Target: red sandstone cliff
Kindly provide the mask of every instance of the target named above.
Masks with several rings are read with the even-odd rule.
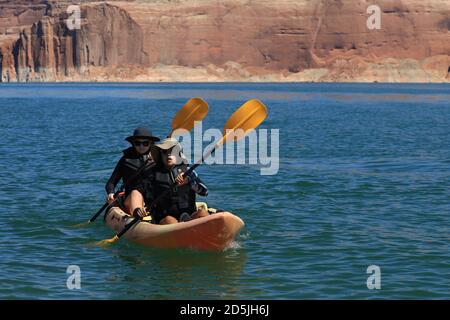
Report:
[[[0,38],[0,73],[2,81],[67,80],[156,81],[328,81],[408,81],[432,82],[450,81],[450,0],[383,0],[375,1],[353,0],[280,0],[276,1],[260,0],[253,1],[243,0],[111,1],[107,4],[82,0],[82,29],[70,32],[65,25],[65,7],[73,2],[35,1],[26,5],[21,1],[0,0],[0,34],[5,30]],[[374,1],[381,9],[381,30],[368,30],[366,23],[369,15],[366,10]]]
[[[92,5],[88,4],[81,7],[81,30],[68,30],[66,22],[68,15],[64,10],[54,12],[51,16],[45,15],[36,18],[34,23],[30,26],[20,26],[17,40],[10,33],[3,37],[3,46],[0,46],[0,72],[2,81],[49,81],[73,79],[91,79],[91,69],[100,68],[114,68],[118,66],[138,65],[143,66],[148,64],[148,58],[143,49],[143,34],[141,29],[133,19],[122,9],[104,3]]]

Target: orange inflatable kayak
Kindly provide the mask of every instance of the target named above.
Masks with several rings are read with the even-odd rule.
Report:
[[[211,251],[221,251],[231,244],[245,223],[240,218],[233,214],[228,212],[220,212],[201,218],[169,225],[159,225],[144,221],[138,223],[125,233],[123,237],[131,241],[145,246],[161,248],[186,248]],[[120,232],[133,218],[117,207],[113,207],[107,213],[105,217],[105,224],[116,233]]]

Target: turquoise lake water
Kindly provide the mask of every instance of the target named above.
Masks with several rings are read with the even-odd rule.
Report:
[[[241,84],[0,84],[0,201],[1,205],[0,236],[0,299],[450,299],[450,85],[379,84]],[[123,140],[140,124],[149,125],[158,136],[166,136],[173,116],[188,99],[200,95],[210,103],[210,112],[203,124],[204,128],[221,128],[232,112],[248,99],[259,98],[269,107],[269,116],[260,129],[279,129],[280,166],[277,175],[262,176],[258,165],[203,165],[197,170],[211,190],[206,200],[211,206],[225,208],[241,217],[247,224],[232,247],[220,253],[145,248],[123,240],[105,249],[91,244],[114,235],[100,219],[86,227],[73,227],[89,219],[104,202],[104,185],[127,143]],[[81,289],[69,290],[66,285],[68,265],[78,265],[81,270]],[[367,286],[367,268],[372,265],[380,266],[381,274],[381,290],[369,290]]]

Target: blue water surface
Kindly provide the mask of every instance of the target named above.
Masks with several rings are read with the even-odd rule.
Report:
[[[147,84],[0,84],[0,201],[1,205],[0,236],[0,298],[5,299],[418,299],[450,299],[450,203],[450,85],[421,84]],[[140,124],[149,125],[158,136],[167,136],[173,116],[188,99],[199,95],[209,102],[210,112],[203,124],[204,129],[221,128],[232,113],[248,99],[259,98],[269,107],[269,116],[260,129],[279,129],[279,169],[276,175],[261,175],[261,165],[203,165],[197,170],[211,190],[207,200],[210,206],[225,208],[241,217],[247,224],[232,247],[220,253],[145,248],[123,240],[106,248],[92,245],[95,241],[111,237],[113,233],[99,219],[92,225],[81,227],[74,226],[87,220],[103,204],[105,197],[104,185],[127,143],[123,140]],[[381,271],[381,290],[368,290],[367,267],[377,265]],[[81,289],[69,290],[66,284],[70,264],[81,268]]]

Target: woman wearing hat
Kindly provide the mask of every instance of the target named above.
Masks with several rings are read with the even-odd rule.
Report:
[[[125,188],[125,193],[127,196],[133,188],[133,186],[140,182],[138,178],[133,179],[140,168],[145,164],[149,167],[153,161],[150,152],[156,141],[161,141],[158,137],[153,136],[151,131],[147,128],[143,127],[139,127],[134,130],[133,135],[124,139],[133,145],[123,151],[123,155],[117,164],[111,176],[106,184],[105,188],[108,196],[107,197],[109,203],[114,202],[114,192],[116,187],[120,180],[122,180],[123,184],[131,184]],[[145,175],[148,170],[146,166],[139,176]]]
[[[145,202],[149,206],[154,199],[160,199],[153,208],[147,208],[153,213],[152,217],[157,224],[170,224],[202,217],[208,215],[206,210],[197,210],[196,205],[196,194],[203,196],[207,196],[208,190],[206,186],[199,178],[195,171],[186,177],[182,174],[188,170],[187,160],[182,151],[181,146],[175,138],[167,138],[160,144],[155,146],[153,154],[156,165],[151,176],[146,177],[142,184],[132,191],[131,198],[131,203],[141,203]],[[142,216],[143,208],[137,213],[132,211],[135,216]],[[174,188],[170,188],[174,183],[178,185]],[[151,199],[147,199],[151,193]],[[162,194],[166,194],[161,198],[159,198]]]

